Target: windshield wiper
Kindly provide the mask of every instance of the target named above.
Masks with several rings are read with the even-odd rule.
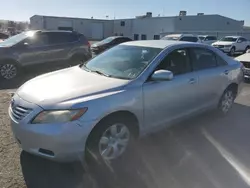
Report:
[[[97,70],[90,70],[89,68],[90,72],[98,73],[96,74],[102,75],[108,77],[110,77],[110,75],[104,73]]]

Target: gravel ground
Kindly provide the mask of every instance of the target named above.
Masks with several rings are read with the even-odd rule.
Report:
[[[0,187],[5,188],[22,188],[26,187],[23,178],[20,165],[20,150],[17,146],[13,138],[10,127],[9,120],[7,113],[7,111],[10,99],[10,96],[7,91],[0,91],[0,157]]]

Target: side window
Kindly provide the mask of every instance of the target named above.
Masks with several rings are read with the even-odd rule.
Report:
[[[60,44],[74,42],[78,40],[78,36],[75,34],[71,33],[57,32],[59,33],[55,32],[50,32],[52,33],[47,33],[48,35],[49,44],[53,45],[56,44]]]
[[[24,43],[28,43],[30,45],[28,46],[35,47],[40,47],[44,46],[49,45],[48,38],[47,34],[45,33],[40,33],[42,34],[37,34],[32,37],[33,38],[29,38],[25,40],[24,39]]]
[[[241,38],[242,42],[246,42],[247,40],[245,38]]]
[[[192,62],[194,70],[200,70],[212,68],[217,66],[216,57],[214,53],[209,50],[202,48],[191,48],[192,58]]]
[[[219,66],[223,66],[228,65],[226,61],[221,57],[218,55],[216,55],[217,65]]]
[[[175,50],[166,56],[162,61],[157,68],[157,70],[163,69],[166,70],[172,71],[174,75],[178,75],[186,73],[191,72],[191,68],[190,61],[187,49],[177,49],[179,50]]]
[[[240,37],[237,42],[239,43],[244,42],[244,38]]]

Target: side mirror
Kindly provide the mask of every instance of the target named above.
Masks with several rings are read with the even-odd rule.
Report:
[[[155,71],[151,77],[151,80],[156,81],[162,81],[166,80],[164,81],[169,81],[173,79],[173,73],[171,71],[165,70],[158,70],[156,71]]]
[[[238,40],[237,43],[242,43],[242,41],[240,40]]]

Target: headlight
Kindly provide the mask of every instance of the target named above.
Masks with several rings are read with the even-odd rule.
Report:
[[[228,48],[232,46],[233,45],[224,45],[224,47]]]
[[[70,110],[63,110],[47,111],[43,111],[37,115],[33,121],[32,120],[32,124],[38,124],[55,123],[60,123],[72,121],[79,119],[85,112],[86,114],[87,108],[82,108],[84,109]]]

